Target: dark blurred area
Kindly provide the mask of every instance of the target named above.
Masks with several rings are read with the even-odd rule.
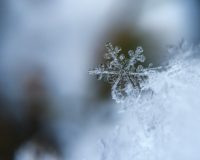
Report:
[[[9,98],[5,97],[2,93],[1,95],[0,104],[1,102],[0,125],[0,151],[1,159],[9,160],[10,159],[14,159],[14,155],[17,149],[25,143],[31,140],[32,141],[38,144],[38,147],[43,147],[44,150],[57,152],[57,154],[60,150],[55,138],[50,131],[49,133],[43,125],[44,121],[45,121],[44,116],[48,113],[49,99],[48,93],[42,80],[42,73],[35,73],[29,77],[24,84],[23,88],[24,92],[24,97],[18,99],[14,102],[9,102]],[[16,111],[12,111],[12,107],[14,110]]]
[[[105,0],[99,1],[85,0],[81,1],[75,0],[20,0],[16,1],[12,0],[0,0],[0,7],[0,123],[0,160],[50,160],[71,159],[75,160],[74,155],[78,154],[77,148],[83,142],[86,147],[90,143],[83,140],[88,135],[98,135],[100,130],[106,130],[106,128],[117,120],[115,103],[111,102],[110,91],[110,86],[102,82],[96,82],[95,78],[88,76],[88,69],[92,68],[103,61],[103,55],[105,52],[104,45],[108,40],[114,44],[122,47],[124,54],[130,49],[134,49],[138,46],[142,46],[147,59],[146,64],[152,62],[156,66],[160,65],[168,58],[166,46],[169,44],[176,44],[179,40],[183,38],[195,44],[199,43],[200,37],[199,31],[200,23],[200,2],[197,0]]]

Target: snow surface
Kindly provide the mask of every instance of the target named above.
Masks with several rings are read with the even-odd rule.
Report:
[[[199,47],[195,47],[187,44],[187,43],[183,41],[177,46],[171,46],[169,49],[169,53],[174,55],[172,59],[162,72],[156,72],[149,75],[149,80],[145,87],[146,87],[146,91],[137,97],[128,96],[119,109],[119,114],[121,119],[113,128],[109,133],[105,132],[103,137],[100,138],[97,146],[88,143],[87,150],[82,151],[83,155],[80,157],[85,157],[85,159],[79,157],[76,159],[91,160],[199,160],[200,158],[199,150],[200,146],[200,128],[199,124],[200,120],[200,69],[200,62],[198,57]],[[89,146],[96,147],[96,149],[89,149]],[[152,92],[148,92],[149,89]]]

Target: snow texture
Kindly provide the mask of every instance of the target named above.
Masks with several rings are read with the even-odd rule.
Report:
[[[200,146],[200,129],[199,125],[200,119],[199,115],[200,113],[200,98],[199,100],[200,92],[200,61],[198,57],[200,46],[194,46],[190,45],[183,40],[178,46],[169,46],[169,53],[173,56],[167,65],[163,67],[162,71],[155,71],[151,74],[147,74],[148,78],[146,83],[142,86],[144,90],[151,90],[151,95],[148,91],[138,96],[132,96],[132,94],[128,94],[121,105],[122,106],[119,110],[119,114],[122,119],[116,125],[110,133],[105,135],[100,139],[98,144],[100,152],[94,156],[89,155],[92,159],[103,160],[190,160],[199,160],[200,158],[199,150]],[[96,75],[98,72],[100,76],[104,76],[103,73],[107,73],[108,69],[102,70],[102,68],[97,68],[95,71]],[[127,81],[127,78],[122,79]],[[90,160],[90,157],[85,159]],[[139,54],[141,54],[140,49]],[[115,73],[120,73],[116,71]]]

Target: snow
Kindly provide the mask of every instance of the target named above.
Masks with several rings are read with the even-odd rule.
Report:
[[[195,58],[199,51],[199,47],[192,46],[183,41],[179,45],[170,47],[170,53],[174,55],[166,67],[165,65],[162,71],[152,73],[148,75],[148,83],[145,83],[144,88],[151,90],[151,94],[145,92],[137,96],[127,95],[126,99],[121,103],[121,107],[119,110],[121,120],[117,122],[116,127],[108,134],[103,135],[100,141],[100,147],[101,152],[92,159],[109,160],[186,160],[199,160],[200,158],[199,150],[200,146],[200,129],[199,125],[200,119],[199,115],[200,111],[200,98],[199,100],[200,92],[200,66],[199,59]]]

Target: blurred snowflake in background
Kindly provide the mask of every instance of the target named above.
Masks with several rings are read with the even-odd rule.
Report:
[[[106,46],[107,52],[104,57],[106,60],[106,64],[102,64],[97,67],[94,69],[89,71],[89,74],[94,75],[96,75],[98,79],[99,80],[103,79],[107,82],[112,84],[112,98],[117,102],[121,102],[128,95],[130,95],[130,91],[132,92],[131,96],[138,96],[142,90],[143,89],[143,85],[146,81],[148,78],[148,74],[149,74],[159,68],[151,68],[153,64],[149,64],[148,68],[142,67],[144,66],[139,63],[143,63],[145,60],[145,56],[141,53],[143,53],[143,48],[141,47],[137,47],[135,51],[131,50],[128,51],[128,53],[129,57],[127,57],[122,53],[120,53],[122,49],[118,46],[114,47],[111,43],[107,43]]]

